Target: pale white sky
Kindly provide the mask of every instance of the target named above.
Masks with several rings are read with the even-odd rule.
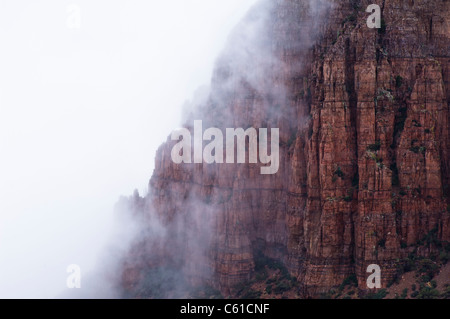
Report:
[[[156,149],[179,124],[182,105],[200,85],[209,84],[214,61],[225,43],[228,34],[256,0],[86,0],[82,1],[46,0],[0,0],[0,298],[17,297],[51,298],[66,288],[66,266],[77,263],[85,273],[94,268],[100,252],[108,241],[113,219],[112,208],[120,195],[130,195],[136,187],[144,193],[153,169]]]

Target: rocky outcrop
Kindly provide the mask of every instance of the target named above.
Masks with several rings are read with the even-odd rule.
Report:
[[[232,294],[234,286],[251,278],[255,267],[255,255],[262,254],[281,261],[302,285],[302,297],[314,296],[342,283],[349,275],[356,274],[360,289],[365,289],[367,265],[378,264],[382,270],[382,283],[385,287],[395,274],[399,261],[413,251],[416,243],[433,231],[440,242],[450,242],[449,216],[450,148],[449,103],[450,99],[450,1],[419,1],[385,0],[380,3],[383,18],[381,29],[368,29],[366,8],[372,1],[327,1],[283,0],[275,2],[265,1],[258,4],[230,38],[228,48],[218,60],[208,97],[192,108],[185,125],[192,129],[193,119],[201,119],[207,127],[280,128],[280,169],[276,175],[260,175],[260,164],[173,164],[170,155],[173,143],[170,139],[158,150],[155,170],[150,182],[150,192],[145,198],[135,197],[129,204],[142,221],[144,230],[124,262],[123,283],[125,290],[135,296],[147,296],[145,288],[148,271],[160,267],[177,271],[184,286],[207,284],[227,295]],[[427,257],[437,249],[429,244],[418,252]]]

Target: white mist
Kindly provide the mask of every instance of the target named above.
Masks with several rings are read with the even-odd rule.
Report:
[[[153,168],[156,149],[179,124],[182,104],[198,86],[209,83],[214,61],[221,50],[231,29],[242,17],[255,0],[209,0],[125,1],[98,0],[94,1],[26,0],[20,2],[0,0],[0,157],[0,298],[51,298],[65,292],[68,265],[80,265],[82,273],[81,286],[83,290],[83,274],[88,274],[101,262],[102,250],[108,245],[113,225],[113,207],[120,195],[131,194],[136,186],[144,193]]]

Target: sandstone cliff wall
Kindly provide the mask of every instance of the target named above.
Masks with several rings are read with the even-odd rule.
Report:
[[[280,171],[274,175],[261,175],[258,164],[175,165],[169,156],[174,142],[168,141],[158,151],[155,171],[151,179],[149,193],[144,199],[136,197],[130,204],[146,225],[158,218],[166,234],[155,238],[150,227],[135,244],[124,264],[123,283],[127,291],[136,290],[147,269],[162,267],[180,270],[183,278],[189,284],[207,283],[230,295],[235,285],[251,278],[254,271],[256,253],[282,261],[302,285],[303,296],[311,296],[340,284],[349,275],[356,274],[361,289],[365,289],[366,269],[369,264],[379,264],[383,270],[382,282],[384,287],[393,278],[399,260],[409,254],[420,239],[434,231],[440,241],[450,241],[449,217],[450,151],[449,103],[450,99],[450,1],[380,0],[383,20],[381,29],[368,29],[366,7],[374,1],[325,1],[283,0],[260,2],[230,39],[228,47],[218,60],[207,99],[193,106],[186,120],[186,127],[191,128],[193,119],[202,119],[205,127],[280,127]],[[431,245],[418,251],[423,257],[431,254],[435,248]]]

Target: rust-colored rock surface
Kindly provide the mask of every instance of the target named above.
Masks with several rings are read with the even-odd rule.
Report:
[[[232,35],[227,48],[217,62],[208,98],[192,106],[185,125],[192,130],[193,120],[203,120],[204,127],[233,128],[280,128],[280,169],[276,175],[260,175],[260,164],[173,164],[170,155],[174,142],[169,140],[158,150],[155,170],[150,182],[149,193],[145,198],[135,197],[128,204],[141,221],[144,230],[124,261],[122,285],[127,294],[140,297],[155,296],[147,289],[149,269],[173,270],[168,274],[155,273],[160,278],[168,276],[165,297],[176,296],[182,287],[207,285],[219,290],[225,295],[233,295],[233,287],[252,278],[257,254],[281,261],[301,285],[300,297],[314,296],[342,283],[345,278],[355,273],[360,289],[366,289],[367,266],[378,263],[382,270],[382,284],[385,288],[395,274],[398,263],[415,249],[416,243],[433,231],[440,242],[450,242],[450,125],[449,120],[450,81],[450,1],[427,1],[383,0],[380,4],[382,11],[382,29],[367,28],[365,8],[374,1],[328,1],[282,0],[260,2]],[[417,252],[428,257],[436,248],[430,244]]]

